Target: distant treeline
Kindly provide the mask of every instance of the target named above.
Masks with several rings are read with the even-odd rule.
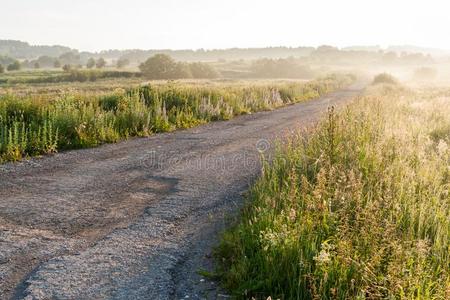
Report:
[[[362,49],[342,50],[329,46],[323,46],[316,48],[290,48],[280,47],[276,48],[209,50],[179,50],[175,51],[167,50],[127,50],[123,51],[113,50],[88,55],[84,52],[73,51],[65,52],[56,57],[46,55],[30,60],[20,60],[7,56],[0,56],[0,73],[22,69],[63,69],[68,74],[32,79],[23,79],[30,83],[43,82],[82,81],[92,81],[107,73],[89,73],[81,72],[82,69],[102,69],[106,67],[132,71],[139,67],[145,78],[153,80],[166,79],[213,78],[292,78],[309,79],[321,74],[317,70],[334,66],[357,67],[362,65],[387,66],[412,66],[429,67],[436,63],[431,56],[419,53],[372,51]],[[129,73],[116,72],[102,78],[109,78],[113,76],[126,77]],[[138,76],[136,72],[133,76]]]
[[[206,50],[202,49],[196,50],[141,50],[137,49],[125,50],[111,50],[96,52],[82,52],[62,46],[32,46],[25,42],[6,40],[0,40],[0,56],[6,56],[10,59],[16,59],[27,62],[29,67],[33,67],[37,64],[42,68],[52,67],[58,61],[57,65],[71,64],[86,65],[91,58],[97,60],[102,58],[110,62],[116,63],[120,60],[127,61],[134,65],[138,65],[156,54],[167,54],[177,61],[188,62],[200,61],[204,62],[223,61],[256,60],[265,58],[274,59],[294,57],[299,58],[304,58],[310,61],[357,63],[423,63],[432,60],[430,56],[422,53],[419,48],[395,47],[385,50],[374,47],[352,47],[341,49],[329,46],[311,47],[281,47],[220,49]]]
[[[56,58],[66,53],[70,52],[74,53],[80,57],[80,63],[85,64],[89,58],[93,57],[97,59],[101,57],[111,60],[117,60],[122,57],[127,58],[131,61],[139,62],[143,62],[150,57],[159,54],[164,54],[169,55],[176,60],[183,61],[213,61],[221,59],[230,60],[251,60],[264,57],[273,58],[308,56],[314,49],[313,47],[278,47],[256,48],[241,48],[223,49],[205,50],[201,49],[197,50],[141,50],[137,49],[123,50],[109,50],[97,52],[85,52],[61,46],[32,46],[25,42],[10,40],[0,40],[0,55],[7,56],[17,59],[24,60],[32,60],[42,56],[48,56]]]
[[[74,50],[70,48],[62,46],[34,46],[29,44],[25,42],[13,40],[0,40],[0,56],[7,56],[18,59],[32,59],[36,58],[40,56],[46,56],[57,57],[63,54]]]

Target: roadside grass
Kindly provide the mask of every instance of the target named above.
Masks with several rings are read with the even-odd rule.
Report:
[[[414,91],[395,86],[371,86],[366,94],[340,113],[329,110],[328,118],[307,134],[300,134],[278,148],[271,162],[264,162],[262,175],[249,192],[247,204],[235,225],[224,233],[220,246],[216,250],[218,273],[223,283],[237,298],[282,299],[450,299],[450,90],[437,94],[430,90]]]
[[[349,75],[332,75],[304,83],[275,83],[236,85],[218,84],[213,86],[180,84],[172,83],[143,86],[127,90],[123,89],[100,95],[93,93],[68,93],[60,95],[53,93],[45,94],[19,95],[9,93],[0,97],[0,161],[17,161],[29,156],[46,154],[65,149],[92,147],[105,143],[111,143],[134,136],[147,136],[157,132],[163,132],[181,128],[187,128],[211,121],[229,119],[237,115],[276,108],[285,105],[315,98],[348,85],[355,79]]]
[[[60,70],[49,70],[21,71],[6,73],[0,75],[0,86],[11,86],[19,84],[48,84],[53,83],[76,82],[94,82],[98,80],[110,78],[139,78],[143,75],[139,72],[135,72],[116,70],[83,70],[75,69],[67,72]]]

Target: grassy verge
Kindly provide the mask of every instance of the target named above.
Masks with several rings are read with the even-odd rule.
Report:
[[[51,83],[78,82],[94,82],[101,79],[114,78],[139,78],[143,75],[139,72],[135,72],[111,70],[72,70],[68,72],[58,71],[36,71],[18,72],[10,74],[6,74],[0,75],[0,86],[4,85],[6,86],[18,84],[28,84]]]
[[[24,96],[9,94],[0,97],[0,161],[16,161],[28,156],[39,155],[55,152],[61,149],[70,149],[96,146],[103,143],[109,143],[133,136],[147,136],[153,133],[168,131],[179,128],[186,128],[214,120],[225,120],[237,115],[275,108],[284,105],[315,98],[345,86],[352,82],[353,77],[345,75],[334,75],[305,83],[288,83],[232,85],[197,86],[193,85],[173,84],[146,86],[128,90],[121,89],[109,94],[69,93],[65,95],[43,94]]]
[[[262,176],[249,192],[248,203],[236,225],[225,233],[217,253],[220,265],[219,273],[224,283],[238,298],[307,299],[450,299],[450,90],[437,92],[429,91],[413,92],[390,86],[386,88],[379,87],[339,114],[333,112],[306,137],[300,136],[279,148],[272,163],[265,164]]]

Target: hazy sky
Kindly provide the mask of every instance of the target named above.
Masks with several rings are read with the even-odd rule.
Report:
[[[0,0],[1,15],[0,20],[0,39],[17,39],[36,44],[60,44],[84,50],[139,48],[147,49],[162,48],[182,49],[187,48],[227,48],[231,47],[290,46],[331,44],[336,46],[359,45],[391,45],[408,44],[450,49],[450,5],[443,0],[412,1],[400,0],[310,0],[306,1],[282,0],[271,1],[259,0],[114,0]]]

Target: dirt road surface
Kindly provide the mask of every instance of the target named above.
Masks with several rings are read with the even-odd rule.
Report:
[[[93,149],[72,151],[19,163],[0,165],[0,299],[214,299],[222,297],[215,283],[203,278],[197,272],[202,269],[212,270],[211,250],[217,241],[219,232],[224,228],[228,215],[237,212],[242,204],[242,194],[259,174],[260,151],[270,151],[268,141],[284,136],[296,128],[313,124],[330,105],[341,106],[362,91],[360,87],[355,86],[318,99],[282,108],[274,111],[242,116],[226,122],[215,122],[192,129],[130,140]]]

